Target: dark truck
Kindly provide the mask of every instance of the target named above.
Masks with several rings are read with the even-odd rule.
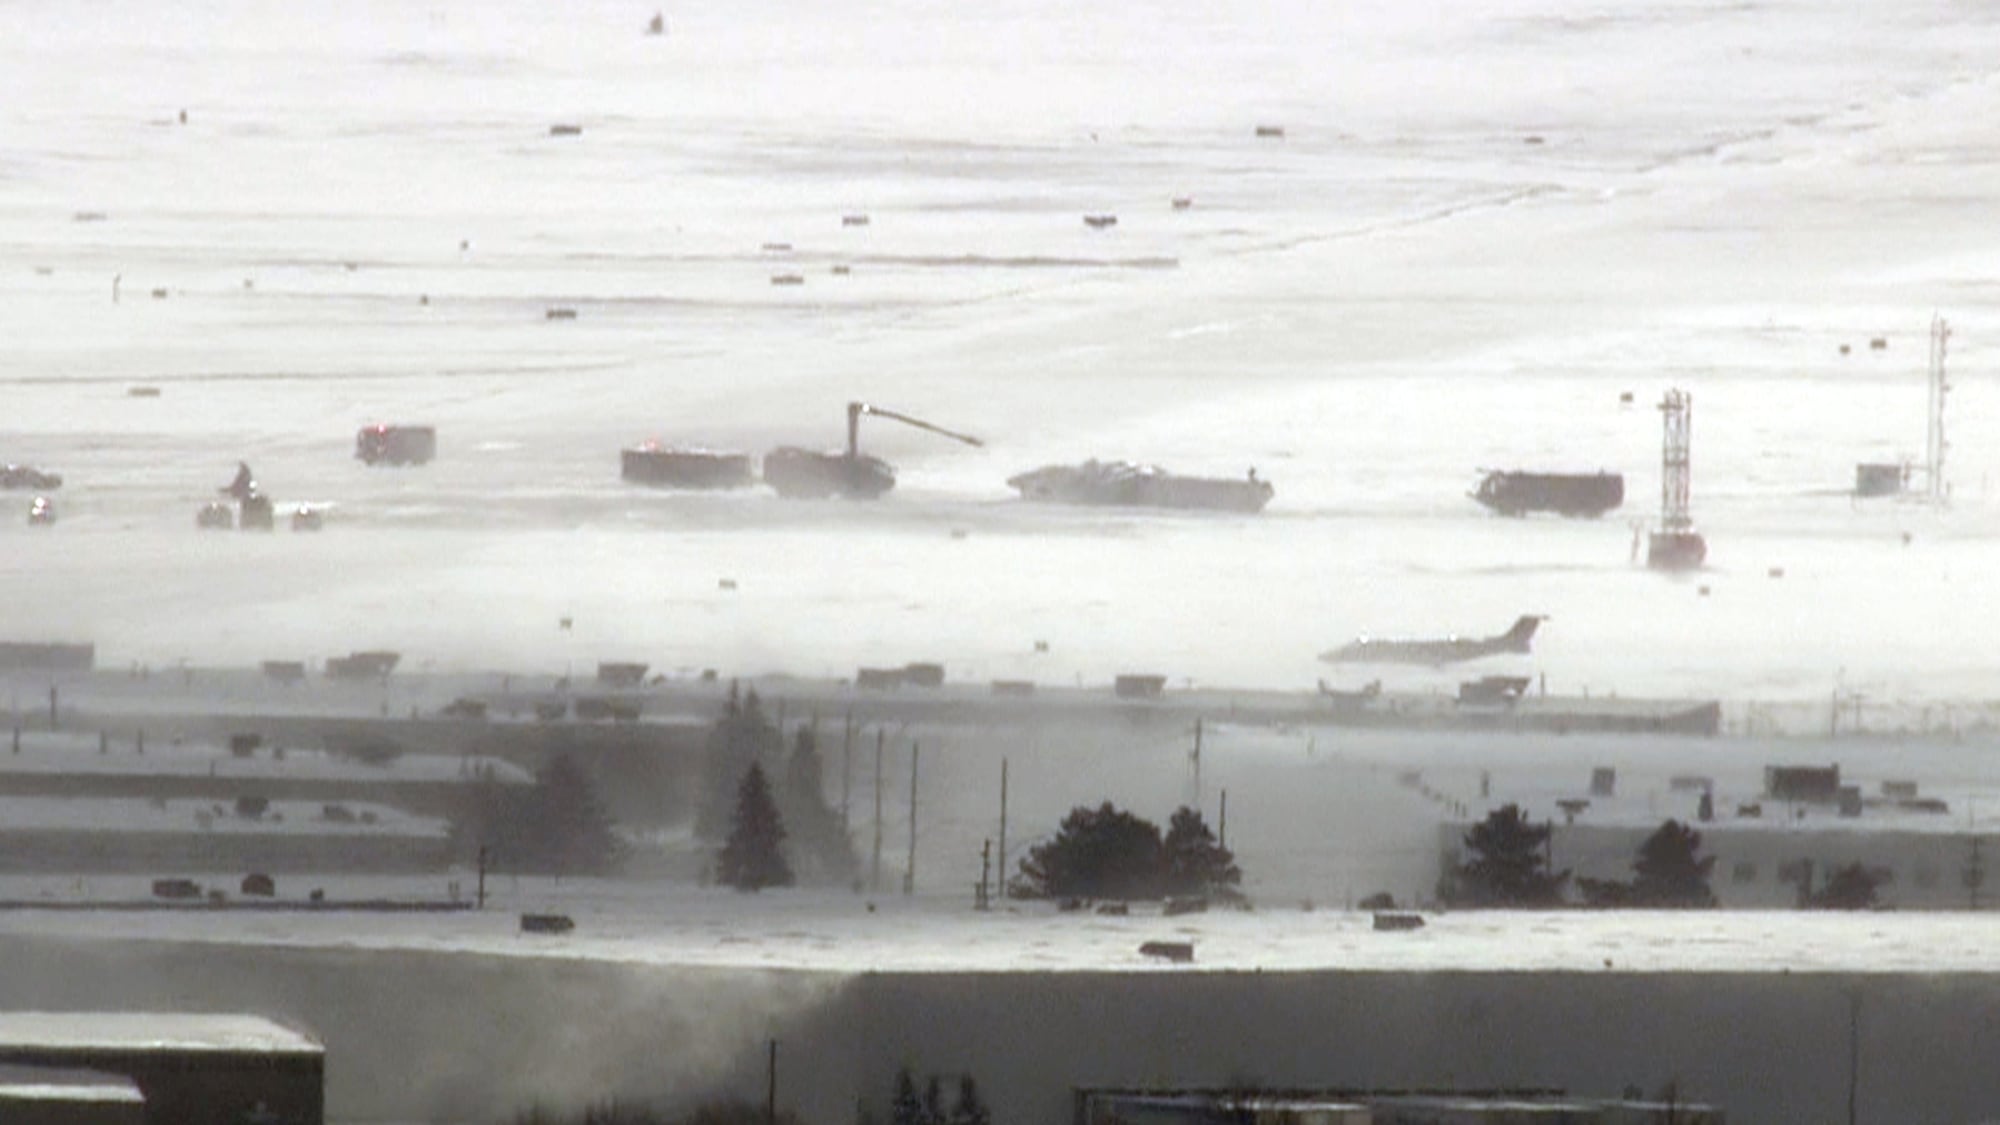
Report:
[[[433,426],[375,424],[362,427],[357,433],[355,456],[366,464],[395,466],[424,464],[432,460],[436,452],[436,432]]]
[[[1624,497],[1623,475],[1601,471],[1593,473],[1554,473],[1511,471],[1489,471],[1471,497],[1498,514],[1520,517],[1532,512],[1554,512],[1564,516],[1595,518],[1622,505]]]

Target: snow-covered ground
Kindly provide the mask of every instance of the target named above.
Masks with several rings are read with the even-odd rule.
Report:
[[[0,776],[15,774],[196,778],[215,778],[228,781],[265,779],[355,781],[383,784],[464,781],[488,776],[507,783],[525,783],[531,779],[526,770],[504,759],[474,755],[459,756],[403,752],[380,755],[371,760],[314,747],[284,747],[273,742],[240,755],[217,743],[155,740],[143,746],[123,733],[114,743],[91,732],[23,730],[16,750],[0,754]]]
[[[239,665],[392,647],[415,669],[577,671],[611,658],[664,669],[849,677],[857,666],[943,661],[954,679],[1094,683],[1137,669],[1213,686],[1309,688],[1319,653],[1353,636],[1497,632],[1522,611],[1551,614],[1532,657],[1481,667],[1546,675],[1550,691],[1975,705],[1991,695],[2000,635],[1996,301],[2000,17],[1964,3],[1512,0],[1351,5],[1262,0],[1194,12],[1145,0],[692,4],[645,37],[649,6],[360,2],[308,14],[278,0],[0,7],[1,457],[63,472],[55,527],[0,518],[0,637],[96,641],[102,666]],[[992,757],[938,747],[925,776],[948,788],[920,918],[815,900],[776,905],[710,896],[599,909],[583,888],[576,936],[532,944],[495,916],[407,919],[0,918],[0,933],[52,937],[51,974],[0,973],[0,1003],[145,994],[300,1007],[337,1023],[347,1057],[430,1076],[381,1025],[447,1040],[419,990],[356,993],[354,973],[490,988],[482,962],[412,968],[327,948],[378,943],[858,970],[884,965],[1125,967],[1158,920],[960,915],[977,846],[991,831]],[[1414,767],[1456,798],[1485,770],[1575,777],[1660,744],[1437,739],[1433,750],[1273,736],[1272,765],[1233,776],[1226,730],[1206,758],[1265,911],[1192,920],[1206,966],[1598,968],[1992,971],[1978,917],[1445,918],[1418,935],[1373,935],[1353,915],[1272,907],[1427,886],[1438,808],[1397,779]],[[985,439],[977,450],[873,418],[861,441],[901,467],[900,488],[877,505],[644,492],[617,481],[616,450],[646,438],[745,448],[838,443],[846,401],[864,398]],[[1256,518],[1045,509],[1009,499],[1008,474],[1095,455],[1275,481],[1277,500]],[[1017,751],[1021,825],[1109,795],[1156,817],[1190,794],[1184,742],[1156,731],[1104,748],[1050,738]],[[1603,992],[1459,981],[1377,1019],[1434,1018],[1437,1054],[1504,1081],[1645,1056],[1646,1044],[1538,1071],[1519,1044],[1450,1039],[1492,1006],[1529,1004],[1552,1025],[1589,1014]],[[1653,515],[1663,391],[1694,393],[1694,502],[1713,565],[1672,579],[1632,567],[1633,522]],[[666,1029],[693,1043],[674,1074],[713,1076],[735,1063],[702,1029],[758,1040],[766,1010],[677,978],[680,1015],[604,1021],[620,1058],[562,1088],[631,1087]],[[1849,501],[1854,463],[1922,456],[1926,334],[1933,312],[1951,320],[1950,507]],[[1718,1080],[1752,1028],[1825,1027],[1845,1010],[1773,977],[1744,1009],[1678,1000],[1671,981],[1633,995],[1690,1017],[1630,1027],[1715,1046],[1692,1070]],[[1495,520],[1464,498],[1481,467],[1621,469],[1630,503],[1605,521]],[[193,515],[243,458],[278,502],[326,504],[323,533],[197,534]],[[1307,1074],[1307,1052],[1394,1077],[1396,1039],[1348,1022],[1285,1047],[1242,1012],[1205,1030],[1288,1056],[1265,1074]],[[267,947],[241,980],[163,944],[123,973],[90,976],[90,935],[221,940]],[[421,470],[368,470],[350,457],[354,429],[375,419],[436,424],[440,459]],[[1904,770],[1901,743],[1864,743],[1880,770],[1979,793],[1995,785],[1978,744],[1921,748],[1927,769]],[[1918,1041],[1927,1002],[1972,1043],[1984,994],[1951,978],[1903,997],[1893,1048]],[[1975,1077],[1907,1104],[1880,1074],[1873,1117],[1963,1122],[1996,1099]],[[529,1035],[518,1051],[461,1050],[413,1099],[490,1089],[496,1065],[565,1044]],[[1205,1010],[1081,990],[1060,1028]],[[877,1086],[924,1027],[876,1026],[869,1046],[834,1058]],[[1716,762],[1734,743],[1673,751],[1654,771],[1748,774],[1768,761]],[[1833,1119],[1832,1102],[1788,1109],[1738,1076],[1753,1119]],[[770,984],[775,1009],[843,987],[813,976]],[[1147,1043],[1109,1071],[1167,1075],[1172,1048]],[[334,1061],[336,1109],[385,1103]],[[1907,1087],[1976,1061],[1902,1056]],[[1437,687],[1436,673],[1383,670],[1385,687]],[[1249,1046],[1205,1052],[1215,1066],[1255,1067]],[[1318,1003],[1356,1002],[1345,983],[1300,991]],[[853,1073],[816,1103],[846,1111]],[[1047,1090],[1012,1105],[1058,1117]],[[1773,1074],[1813,1069],[1776,1049]]]
[[[329,815],[324,802],[272,801],[255,816],[246,815],[217,801],[193,799],[49,798],[0,797],[0,821],[6,832],[185,833],[219,833],[232,835],[387,836],[444,837],[449,826],[440,818],[412,816],[390,806],[366,803],[342,804],[343,812]]]
[[[0,454],[66,473],[56,528],[0,521],[0,615],[10,636],[96,639],[105,664],[244,663],[389,646],[434,667],[561,667],[617,656],[673,667],[847,675],[859,664],[935,658],[964,676],[1103,677],[1137,665],[1214,684],[1309,686],[1317,653],[1354,635],[1497,631],[1523,610],[1553,614],[1533,663],[1553,688],[1821,699],[1838,686],[1879,699],[1984,697],[1994,668],[1997,422],[1991,383],[1995,58],[2000,20],[1966,5],[1656,3],[1613,11],[1567,0],[1344,6],[1273,0],[1197,15],[1133,1],[1079,11],[1037,0],[946,10],[905,0],[820,6],[695,4],[652,38],[630,4],[354,5],[304,21],[287,4],[224,0],[161,7],[122,0],[81,13],[38,2],[0,12],[8,97],[0,108],[0,296],[10,313]],[[616,449],[649,436],[743,447],[839,442],[843,402],[871,399],[985,438],[977,450],[873,419],[862,440],[902,467],[900,490],[874,506],[641,492],[616,480]],[[1277,502],[1255,519],[1047,510],[1006,500],[1010,472],[1096,454],[1277,481]],[[1678,581],[1631,568],[1628,520],[1652,514],[1662,390],[1694,392],[1696,513],[1713,546],[1710,572]],[[1853,463],[1922,454],[1925,333],[1934,310],[1952,319],[1951,510],[1848,502]],[[1620,468],[1631,503],[1605,522],[1494,520],[1463,497],[1479,467]],[[321,535],[196,535],[192,515],[243,457],[279,501],[330,504]],[[416,471],[367,470],[349,456],[354,428],[376,418],[437,424],[440,460]]]
[[[1163,963],[1138,954],[1139,944],[1152,940],[1193,942],[1197,960],[1182,972],[1329,971],[1629,972],[1996,973],[2000,967],[1990,919],[1970,914],[1866,914],[1778,912],[1462,912],[1435,914],[1415,933],[1375,932],[1368,913],[1301,909],[1295,904],[1163,918],[1157,906],[1137,904],[1127,916],[1059,912],[1052,903],[1014,903],[975,913],[969,897],[796,891],[749,896],[722,889],[638,886],[628,882],[493,876],[486,910],[442,913],[298,912],[244,919],[219,913],[0,912],[0,933],[348,950],[457,952],[660,966],[791,970],[836,973],[1158,972]],[[329,898],[451,901],[446,876],[320,879]],[[516,922],[522,913],[569,913],[579,928],[566,935],[522,934]],[[129,884],[130,898],[144,898],[144,879],[92,877],[91,891],[114,898]],[[72,881],[0,877],[9,898],[38,886],[66,895]],[[473,879],[456,873],[460,901],[469,900]]]

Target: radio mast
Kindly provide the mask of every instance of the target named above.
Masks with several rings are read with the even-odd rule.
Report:
[[[1699,568],[1705,559],[1706,550],[1705,539],[1695,530],[1690,511],[1691,475],[1691,395],[1681,390],[1672,388],[1658,406],[1663,418],[1662,505],[1660,529],[1649,535],[1647,566],[1657,570],[1685,570]]]
[[[1948,324],[1940,314],[1933,318],[1930,337],[1929,380],[1929,404],[1926,449],[1926,498],[1931,503],[1940,505],[1948,501],[1950,489],[1944,474],[1945,457],[1948,446],[1945,433],[1945,411],[1949,385],[1946,373],[1947,344],[1951,333]]]

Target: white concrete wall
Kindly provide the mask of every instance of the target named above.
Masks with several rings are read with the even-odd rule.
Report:
[[[1540,1084],[1600,1095],[1676,1082],[1682,1095],[1724,1105],[1737,1125],[1845,1121],[1850,995],[1860,996],[1859,1117],[1872,1125],[1960,1125],[2000,1114],[2000,980],[1988,975],[1509,973],[1015,973],[843,975],[650,967],[550,959],[193,944],[83,942],[0,938],[0,1006],[249,1010],[302,1022],[328,1045],[328,1112],[333,1121],[500,1121],[531,1101],[565,1105],[611,1096],[689,1101],[723,1091],[761,1098],[766,1037],[780,1039],[780,1101],[824,1125],[848,1122],[862,1093],[881,1111],[895,1068],[974,1074],[1005,1124],[1065,1125],[1075,1085],[1253,1082],[1293,1085]]]

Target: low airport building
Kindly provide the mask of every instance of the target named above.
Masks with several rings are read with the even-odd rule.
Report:
[[[38,1120],[117,1125],[324,1125],[324,1048],[315,1037],[260,1016],[204,1013],[0,1011],[0,1088],[0,1116],[9,1121]],[[26,1115],[28,1110],[55,1115],[37,1119]],[[144,1108],[135,1115],[134,1092]],[[20,1118],[11,1111],[26,1106]]]

